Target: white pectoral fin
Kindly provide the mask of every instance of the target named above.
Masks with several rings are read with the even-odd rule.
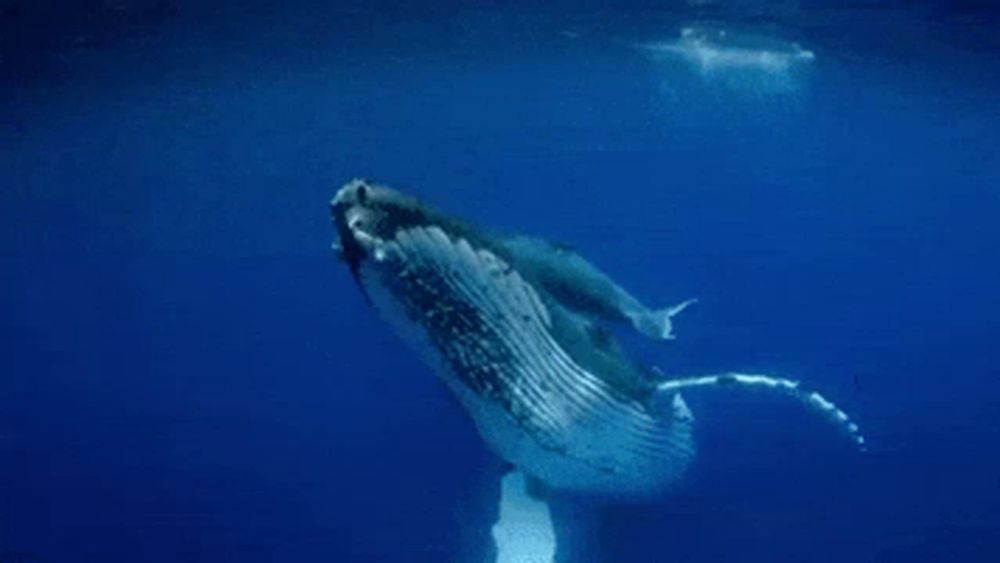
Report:
[[[865,441],[857,426],[844,411],[818,393],[802,390],[796,381],[759,374],[728,373],[724,374],[663,381],[657,385],[658,393],[678,392],[682,390],[701,387],[735,386],[746,388],[777,392],[795,399],[811,410],[827,419],[850,438],[859,448],[864,449]]]
[[[549,505],[544,501],[530,495],[526,474],[516,470],[508,473],[502,478],[499,512],[499,516],[491,531],[497,554],[496,563],[551,563],[555,562],[556,538]]]
[[[639,310],[631,311],[626,313],[631,320],[634,327],[641,333],[651,338],[669,340],[676,338],[673,332],[672,318],[697,302],[697,299],[689,299],[679,304],[654,311]]]

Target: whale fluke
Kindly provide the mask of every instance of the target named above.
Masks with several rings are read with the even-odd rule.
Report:
[[[643,307],[625,312],[636,329],[645,336],[656,339],[672,340],[676,338],[673,332],[672,318],[691,305],[697,303],[698,299],[689,299],[679,304],[659,310],[648,310]]]
[[[533,497],[529,491],[527,476],[523,472],[515,470],[508,473],[502,479],[498,520],[492,527],[491,532],[497,552],[496,563],[554,563],[557,547],[556,538],[550,509],[546,501]]]

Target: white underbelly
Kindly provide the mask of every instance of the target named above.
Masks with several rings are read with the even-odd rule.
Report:
[[[483,439],[499,456],[552,487],[606,493],[637,494],[663,489],[680,476],[693,455],[688,428],[666,425],[642,406],[617,394],[600,378],[578,366],[551,336],[549,314],[531,286],[493,255],[472,249],[465,240],[453,241],[439,231],[400,236],[398,244],[384,248],[384,263],[373,262],[361,268],[361,280],[369,297],[384,318],[410,343],[453,391],[472,418]],[[431,268],[441,285],[433,294],[449,293],[441,299],[475,309],[478,333],[471,339],[452,324],[445,329],[428,320],[441,310],[422,311],[398,292],[399,268],[387,268],[395,260],[409,267]],[[492,378],[486,385],[470,379],[470,373],[488,372]],[[441,305],[431,300],[429,309]],[[499,352],[491,356],[483,350]]]

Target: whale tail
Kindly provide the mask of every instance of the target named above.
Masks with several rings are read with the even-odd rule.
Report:
[[[818,393],[801,389],[797,381],[758,374],[727,373],[723,374],[677,379],[660,382],[656,387],[656,396],[671,397],[680,391],[693,388],[730,386],[776,392],[792,398],[805,405],[809,410],[818,414],[833,424],[864,452],[866,442],[858,427],[844,411]]]
[[[491,532],[496,550],[496,563],[554,563],[557,547],[557,541],[549,504],[544,500],[530,495],[528,478],[522,471],[514,470],[505,475],[501,482],[499,513],[497,521],[492,527]]]
[[[697,299],[689,299],[679,304],[657,310],[639,310],[626,312],[634,327],[641,333],[648,337],[656,339],[672,340],[676,338],[673,332],[672,318],[697,302]]]

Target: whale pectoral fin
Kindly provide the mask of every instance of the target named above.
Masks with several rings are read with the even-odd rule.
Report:
[[[861,449],[865,448],[865,440],[857,426],[844,411],[818,393],[802,390],[796,381],[766,375],[737,373],[725,373],[725,374],[670,380],[658,383],[653,397],[695,388],[731,386],[743,388],[773,391],[790,397],[805,405],[809,410],[818,414],[832,423]]]
[[[556,536],[548,503],[532,495],[530,491],[530,479],[521,471],[515,470],[508,473],[502,478],[498,520],[493,526],[491,530],[497,553],[496,563],[551,563],[555,562],[556,546]]]

